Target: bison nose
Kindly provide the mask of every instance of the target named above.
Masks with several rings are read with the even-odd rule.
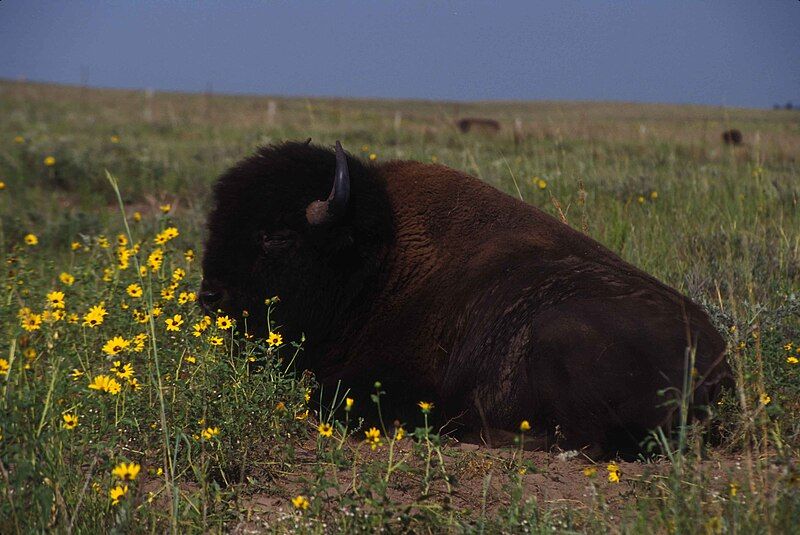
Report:
[[[215,310],[222,300],[223,294],[221,291],[206,289],[207,290],[202,290],[199,294],[200,301],[203,307],[209,310]]]

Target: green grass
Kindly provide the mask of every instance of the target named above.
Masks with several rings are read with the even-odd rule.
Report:
[[[143,93],[0,82],[0,253],[4,262],[0,324],[0,391],[0,528],[1,532],[208,531],[228,530],[474,532],[775,533],[794,531],[800,519],[800,381],[800,351],[800,171],[800,116],[797,112],[602,103],[452,103],[296,99]],[[381,391],[346,410],[343,391],[334,406],[308,414],[309,398],[319,396],[313,378],[292,366],[303,340],[236,341],[214,323],[195,336],[192,327],[203,320],[189,294],[197,289],[205,212],[211,183],[221,171],[265,142],[308,138],[327,145],[338,139],[355,155],[435,161],[463,170],[562,219],[704,305],[728,340],[739,388],[719,405],[720,445],[703,447],[699,430],[685,429],[680,450],[668,440],[659,444],[663,462],[621,463],[621,481],[610,482],[605,464],[584,475],[591,463],[580,457],[562,460],[551,454],[456,447],[433,428],[404,429],[402,440],[391,421],[369,442],[358,416],[361,407],[380,401]],[[462,116],[492,116],[504,125],[500,134],[459,134],[453,123]],[[732,126],[745,132],[744,147],[722,146],[720,132]],[[123,481],[111,471],[123,462],[142,466],[134,481]],[[101,304],[108,313],[98,327],[83,325],[90,307]],[[116,380],[119,393],[88,388],[99,374]],[[153,238],[172,226],[180,235],[159,246]],[[46,303],[48,292],[64,291],[64,309]],[[117,335],[130,344],[116,355],[108,342]],[[114,505],[108,492],[127,485],[127,493]],[[178,330],[168,330],[165,319],[181,315]],[[161,264],[147,261],[158,247],[164,252]],[[518,117],[524,126],[516,142],[512,125]],[[119,248],[135,251],[121,267]],[[76,278],[70,286],[58,277],[63,271]],[[142,287],[141,297],[128,294],[131,284]],[[39,244],[25,245],[26,234],[35,234]],[[319,433],[322,423],[330,424],[331,437]],[[72,430],[64,415],[79,417]],[[270,118],[269,100],[278,111]]]

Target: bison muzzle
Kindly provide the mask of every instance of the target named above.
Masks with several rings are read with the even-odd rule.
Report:
[[[712,405],[733,376],[725,357],[725,343],[699,305],[626,262],[595,241],[537,209],[454,169],[408,161],[366,163],[346,154],[337,142],[335,152],[303,142],[264,147],[222,175],[216,183],[203,261],[202,303],[207,310],[222,310],[244,324],[242,311],[247,310],[247,329],[260,336],[267,332],[264,297],[280,295],[277,320],[287,338],[307,337],[301,366],[313,371],[326,392],[332,392],[339,383],[365,402],[377,379],[388,394],[383,409],[405,418],[419,400],[435,402],[437,416],[460,432],[490,439],[515,432],[523,418],[533,422],[543,446],[555,440],[564,448],[585,448],[596,456],[637,451],[650,430],[673,423],[686,376],[693,376],[688,396],[695,414]]]

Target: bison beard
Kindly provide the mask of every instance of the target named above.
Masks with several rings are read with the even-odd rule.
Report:
[[[301,366],[313,370],[326,392],[332,392],[339,381],[361,400],[367,400],[374,381],[381,380],[386,391],[385,416],[407,418],[418,400],[434,401],[438,417],[464,436],[472,433],[491,441],[515,432],[521,420],[529,419],[541,433],[535,444],[586,449],[596,456],[637,452],[648,431],[675,421],[675,404],[666,403],[681,390],[690,351],[695,351],[696,382],[691,396],[696,414],[719,397],[721,387],[732,382],[723,340],[698,305],[624,261],[598,243],[535,208],[498,191],[479,180],[447,167],[407,161],[370,164],[304,142],[265,147],[224,174],[214,188],[214,206],[209,216],[201,299],[205,308],[240,317],[248,309],[248,330],[265,335],[264,297],[278,295],[283,299],[276,313],[284,335],[295,339],[305,332],[307,341]]]

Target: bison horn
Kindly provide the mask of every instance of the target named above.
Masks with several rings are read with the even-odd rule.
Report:
[[[336,141],[335,148],[336,166],[333,187],[326,201],[319,200],[315,201],[308,205],[306,212],[306,216],[309,223],[313,226],[324,225],[334,223],[344,215],[349,201],[350,193],[350,181],[346,155],[339,141]]]

